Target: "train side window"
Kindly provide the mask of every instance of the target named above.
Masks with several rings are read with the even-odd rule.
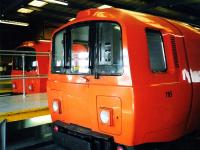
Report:
[[[62,73],[64,72],[64,67],[63,69],[64,63],[64,46],[63,42],[64,44],[63,35],[64,37],[65,30],[64,30],[60,32],[55,35],[53,48],[54,50],[52,54],[52,70],[53,72]]]
[[[36,53],[35,56],[26,56],[25,59],[25,70],[27,71],[36,70],[37,67],[35,66],[33,66],[33,62],[36,61]]]
[[[158,31],[147,29],[149,30],[146,30],[147,41],[149,52],[150,62],[151,70],[154,72],[162,72],[166,71],[167,67],[166,63],[164,47],[161,33]]]
[[[22,70],[23,69],[22,58],[21,56],[13,56],[13,70]]]
[[[25,60],[24,64],[25,62],[24,66],[25,64],[25,70],[27,71],[36,70],[37,66],[35,66],[31,65],[36,61],[36,56],[35,49],[31,47],[19,47],[15,50],[19,51],[24,52],[24,55],[26,51],[27,52],[31,52],[29,53],[33,56],[27,55],[25,55]],[[13,69],[16,70],[23,70],[23,63],[22,56],[13,56]]]
[[[105,22],[101,22],[103,23],[99,23],[98,40],[99,51],[98,54],[98,73],[104,75],[121,75],[123,71],[122,62],[122,52],[121,29],[119,25],[115,23]]]

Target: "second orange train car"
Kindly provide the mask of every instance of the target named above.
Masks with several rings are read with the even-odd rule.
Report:
[[[49,54],[51,47],[51,41],[44,40],[40,40],[38,41],[27,41],[25,42],[16,49],[16,52],[18,52],[16,56],[13,56],[13,67],[11,73],[12,77],[14,78],[18,76],[22,76],[23,74],[23,64],[22,53],[24,56],[24,75],[29,77],[25,79],[25,90],[26,94],[30,94],[37,93],[46,92],[47,77],[43,77],[48,74],[49,64]],[[23,93],[23,83],[22,79],[13,79],[12,82],[13,92],[16,93]]]

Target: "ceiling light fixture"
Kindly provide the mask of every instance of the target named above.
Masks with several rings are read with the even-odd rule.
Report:
[[[21,22],[8,20],[0,20],[0,23],[5,24],[15,25],[22,26],[29,26],[29,23]]]
[[[107,5],[102,5],[96,8],[100,9],[111,8],[113,6]]]
[[[34,0],[29,3],[28,4],[28,5],[36,7],[42,7],[46,5],[47,4],[49,3],[42,1],[38,0]]]
[[[27,14],[33,12],[33,11],[34,10],[25,8],[21,8],[17,10],[17,12],[22,13],[26,13]]]
[[[67,21],[72,21],[76,19],[77,18],[72,18]]]
[[[66,1],[52,0],[43,0],[46,2],[50,3],[63,5],[68,6],[68,3]]]
[[[194,29],[195,29],[199,32],[200,32],[200,28],[198,27],[194,27]]]

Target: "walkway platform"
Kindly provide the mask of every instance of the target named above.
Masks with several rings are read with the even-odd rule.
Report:
[[[12,92],[12,85],[11,80],[2,80],[4,81],[0,81],[0,94],[3,94]]]
[[[34,94],[26,95],[26,97],[24,97],[21,95],[8,96],[0,97],[0,120],[5,120],[6,118],[7,122],[9,122],[18,121],[27,119],[40,116],[48,115],[49,113],[47,98],[47,94],[45,93],[41,93],[39,94]]]

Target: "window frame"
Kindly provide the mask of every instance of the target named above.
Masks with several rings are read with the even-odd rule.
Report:
[[[94,55],[99,55],[99,53],[96,46],[97,45],[96,36],[95,39],[95,43],[92,45],[96,45],[91,47],[90,48],[91,44],[91,40],[90,35],[91,37],[90,28],[93,26],[91,25],[95,25],[95,34],[97,34],[97,27],[96,27],[98,23],[102,23],[106,22],[109,23],[113,23],[117,24],[120,28],[121,42],[121,48],[122,54],[121,58],[122,64],[122,72],[117,74],[118,73],[112,74],[105,74],[99,73],[100,76],[122,76],[124,72],[124,68],[123,53],[123,45],[122,30],[121,25],[117,22],[113,21],[99,20],[93,20],[95,21],[90,21],[80,22],[67,26],[60,30],[55,33],[52,39],[53,43],[52,44],[52,50],[51,67],[51,74],[55,74],[80,75],[95,75],[95,71],[93,70],[97,70],[98,72],[98,67],[100,66],[98,61],[98,57],[100,56],[96,56]],[[63,68],[65,71],[56,72],[55,69],[52,69],[56,66],[53,66],[54,62],[53,62],[55,58],[54,59],[55,51],[55,41],[56,35],[63,31],[63,30],[67,31],[65,32],[66,34],[68,29],[70,32],[72,28],[80,27],[83,26],[89,26],[89,40],[88,42],[90,46],[89,47],[90,51],[89,49],[89,59],[93,59],[91,60],[89,60],[89,65],[90,67],[90,61],[92,61],[91,63],[93,63],[93,67],[91,70],[91,67],[89,73],[85,74],[84,73],[78,74],[77,73],[75,74],[71,73],[71,71],[68,72],[67,70],[71,70],[71,64],[70,65],[70,69]],[[93,52],[93,58],[90,57],[91,53],[92,50]],[[64,59],[64,65],[66,60],[66,59],[62,58]],[[70,51],[70,58],[71,56],[71,49]],[[68,47],[71,48],[71,46]],[[71,36],[70,39],[71,41]],[[71,63],[71,59],[70,62]]]
[[[54,68],[55,68],[54,64],[55,62],[54,61],[55,57],[54,59],[55,53],[55,41],[56,37],[59,33],[64,31],[65,30],[66,32],[66,28],[64,28],[58,31],[53,35],[52,42],[52,46],[51,61],[50,65],[51,64],[50,70],[51,68],[51,73],[54,74],[65,74],[66,70],[63,72],[59,71],[61,72],[56,72]],[[64,65],[63,68],[64,70]],[[64,48],[63,49],[64,51]]]
[[[120,28],[121,42],[121,49],[120,47],[122,55],[121,58],[122,63],[121,66],[122,64],[122,69],[121,73],[116,74],[118,73],[111,74],[105,73],[106,74],[102,73],[99,73],[98,71],[98,67],[101,66],[111,66],[114,64],[108,65],[103,65],[105,64],[100,65],[99,62],[99,56],[101,47],[98,47],[99,51],[98,49],[98,54],[97,58],[96,58],[98,62],[97,63],[95,67],[97,67],[97,73],[101,76],[122,76],[124,73],[124,67],[123,52],[123,41],[122,34],[123,36],[122,31],[122,27],[121,26],[118,22],[110,21],[101,21],[97,22],[97,24],[104,23],[112,23],[118,25]]]
[[[70,36],[70,38],[71,46],[70,44],[68,51],[69,49],[69,55],[70,53],[69,57],[70,55],[70,61],[69,59],[70,66],[68,74],[71,75],[91,75],[91,73],[90,69],[88,73],[72,73],[71,68],[72,70],[71,66],[72,68],[72,41],[73,43],[72,38],[72,36]],[[76,29],[80,27],[87,27],[87,26],[89,27],[88,32],[88,45],[90,45],[90,31],[91,25],[89,22],[88,24],[84,23],[82,24],[80,24],[73,26],[70,27],[70,31],[71,31],[70,35],[72,34],[72,30],[73,28]],[[87,48],[89,48],[88,51],[89,55],[88,53],[88,67],[89,69],[90,58],[90,54],[89,56],[91,49],[90,51],[90,46]],[[67,49],[66,50],[67,52]]]
[[[16,51],[26,52],[30,52],[31,54],[32,55],[28,54],[27,55],[24,53],[25,58],[24,56],[25,67],[25,71],[26,71],[28,72],[37,70],[37,67],[39,66],[33,67],[31,65],[30,69],[31,68],[30,70],[26,68],[30,66],[27,66],[27,62],[31,59],[27,59],[27,57],[33,57],[34,59],[34,61],[38,61],[37,58],[36,49],[33,47],[25,46],[21,46],[17,48],[16,47]],[[18,64],[19,66],[19,61],[18,63],[16,66],[16,61],[14,64],[14,60],[15,62],[17,58],[19,60],[19,57],[22,65],[23,65],[22,55],[15,55],[17,56],[12,56],[12,61],[14,65],[12,66],[12,70],[19,70],[19,71],[23,70],[23,66],[20,66],[21,67],[17,69],[15,68],[18,67],[19,67]],[[30,65],[30,62],[29,63]]]

